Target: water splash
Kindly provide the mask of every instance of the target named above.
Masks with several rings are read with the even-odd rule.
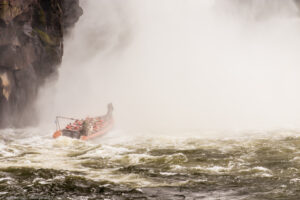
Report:
[[[200,1],[192,0],[184,1],[180,0],[174,1],[167,0],[159,1],[103,1],[86,1],[84,5],[85,13],[66,45],[66,51],[59,81],[54,90],[55,101],[42,104],[47,115],[52,117],[56,114],[75,116],[95,115],[105,111],[106,102],[114,102],[116,109],[116,120],[122,129],[134,129],[158,132],[205,130],[233,130],[286,128],[299,127],[300,97],[299,92],[300,76],[298,55],[300,48],[298,9],[292,1],[244,1],[216,1],[210,0]],[[41,95],[48,100],[48,89]],[[55,109],[46,110],[49,104],[54,104]]]

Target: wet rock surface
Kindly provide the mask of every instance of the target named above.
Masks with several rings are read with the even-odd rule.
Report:
[[[82,14],[82,9],[80,8],[78,0],[51,0],[47,1],[37,0],[0,0],[0,96],[0,127],[19,126],[29,125],[35,118],[34,104],[39,86],[43,85],[46,79],[57,74],[57,67],[61,62],[63,54],[63,41],[64,35],[76,22]]]

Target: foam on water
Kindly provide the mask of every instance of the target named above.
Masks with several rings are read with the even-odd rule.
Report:
[[[100,143],[81,141],[64,137],[54,140],[48,136],[30,136],[18,138],[13,141],[6,141],[5,136],[1,141],[1,160],[5,161],[0,164],[0,168],[17,167],[48,168],[58,170],[64,170],[84,173],[86,177],[96,180],[106,180],[126,184],[140,186],[152,186],[157,184],[155,180],[148,179],[139,175],[131,175],[127,172],[123,174],[118,171],[131,166],[143,166],[156,169],[155,165],[162,167],[161,175],[170,176],[177,173],[204,172],[212,174],[225,174],[235,171],[241,171],[238,173],[249,173],[258,176],[272,176],[273,172],[269,168],[259,165],[251,167],[251,163],[256,162],[259,151],[274,151],[275,155],[280,157],[286,155],[286,153],[291,152],[288,162],[299,163],[299,154],[300,150],[297,146],[300,136],[298,132],[289,132],[288,136],[281,136],[288,131],[278,132],[277,137],[267,134],[258,138],[246,138],[234,137],[223,139],[208,139],[193,137],[177,137],[163,136],[159,137],[141,136],[134,139],[128,138],[127,143],[124,138],[118,142],[111,143],[106,142],[112,140],[109,136],[99,139]],[[197,162],[192,161],[196,155],[201,161],[201,165]],[[217,161],[221,155],[225,156],[221,164]],[[209,160],[211,156],[217,156],[216,162]],[[33,130],[23,130],[28,133]],[[272,148],[279,148],[276,150]]]
[[[299,199],[300,139],[299,123],[300,119],[299,71],[300,33],[299,11],[292,0],[255,0],[249,1],[225,0],[221,1],[205,0],[114,0],[81,1],[85,12],[71,36],[66,40],[65,52],[58,82],[42,89],[39,108],[45,127],[15,130],[16,129],[0,130],[0,198],[15,199],[25,198],[34,199],[41,194],[47,200],[59,195],[58,199],[115,199],[115,195],[126,198],[181,199],[185,198],[198,199]],[[56,115],[64,115],[79,118],[104,114],[107,102],[113,102],[115,106],[114,114],[117,129],[98,139],[88,142],[62,137],[56,140],[50,138],[55,129],[49,127]]]
[[[77,185],[96,182],[104,187],[119,187],[140,188],[144,192],[148,190],[144,187],[159,188],[189,188],[188,196],[201,192],[204,196],[207,191],[230,191],[223,199],[239,199],[241,194],[244,198],[265,195],[264,186],[275,192],[280,191],[283,196],[287,197],[291,194],[297,195],[296,189],[300,186],[297,177],[300,166],[300,132],[286,130],[269,132],[257,138],[253,137],[229,136],[223,139],[187,136],[186,137],[147,135],[135,137],[120,138],[113,141],[109,134],[94,141],[88,142],[62,137],[55,140],[50,137],[52,130],[46,131],[40,129],[41,134],[49,131],[49,135],[43,134],[38,137],[38,129],[25,129],[18,139],[17,133],[23,130],[8,130],[7,138],[16,135],[16,140],[8,140],[3,133],[1,142],[0,173],[0,188],[4,186],[31,187],[48,187],[54,184],[73,184]],[[238,192],[252,188],[254,193],[248,194]],[[127,133],[119,130],[114,132],[114,136]],[[169,191],[168,194],[182,194],[182,192]],[[277,185],[286,185],[285,190],[278,188]],[[30,181],[25,182],[20,181],[29,177]]]

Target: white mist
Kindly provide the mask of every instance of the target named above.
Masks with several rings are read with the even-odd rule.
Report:
[[[248,1],[252,3],[240,5],[239,1],[187,0],[88,0],[83,2],[84,14],[65,44],[65,52],[58,82],[53,86],[41,92],[41,103],[43,114],[51,117],[62,115],[81,117],[102,114],[106,111],[106,104],[112,101],[115,107],[115,117],[119,128],[159,131],[219,130],[267,129],[293,127],[300,128],[300,22],[297,15],[298,10],[292,1]]]

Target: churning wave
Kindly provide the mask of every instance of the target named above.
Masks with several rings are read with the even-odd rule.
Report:
[[[33,198],[40,199],[143,199],[182,199],[186,198],[195,199],[298,199],[300,195],[299,189],[300,183],[300,132],[293,130],[280,130],[265,132],[246,132],[237,136],[216,137],[192,136],[177,137],[166,135],[162,136],[142,134],[133,136],[121,131],[115,131],[96,141],[88,142],[63,137],[56,140],[51,139],[51,131],[46,131],[39,129],[27,129],[23,130],[2,130],[0,141],[0,199],[7,199]]]

